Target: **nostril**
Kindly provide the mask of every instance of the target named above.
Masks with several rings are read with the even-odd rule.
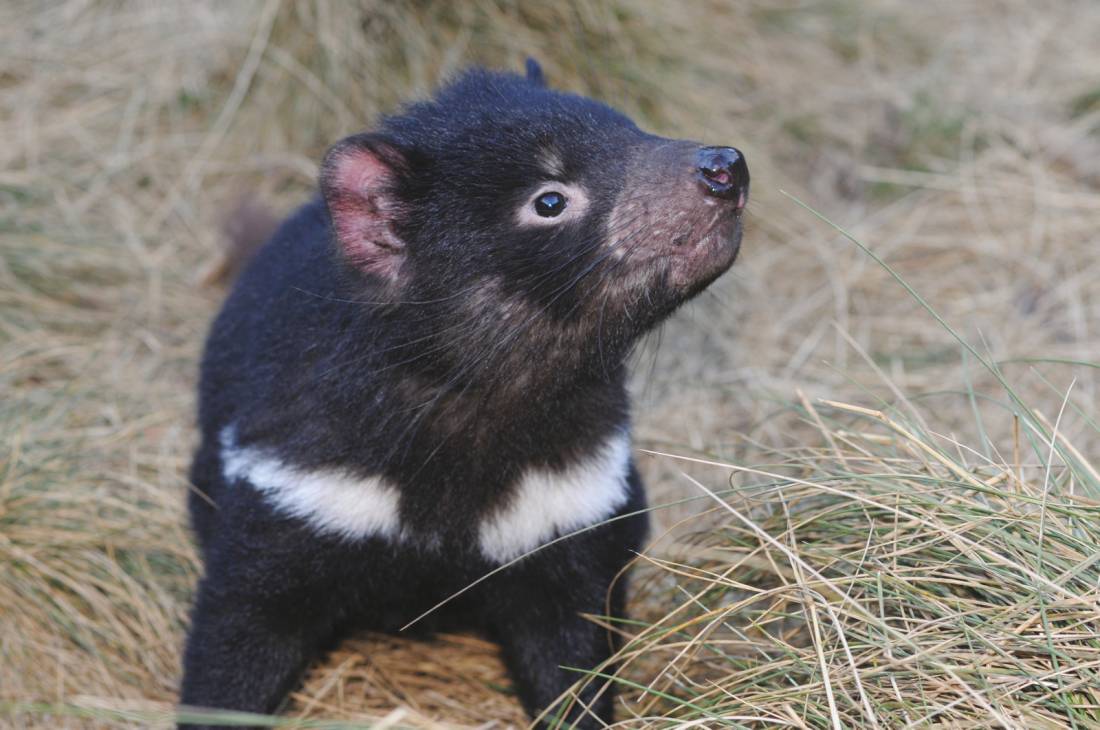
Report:
[[[732,182],[731,176],[727,170],[723,168],[708,165],[700,168],[700,170],[705,177],[710,180],[720,184],[727,185]]]
[[[749,176],[746,163],[740,151],[731,147],[705,147],[698,150],[696,162],[699,177],[709,195],[720,198],[738,201],[738,205],[743,206],[742,202],[746,196]]]

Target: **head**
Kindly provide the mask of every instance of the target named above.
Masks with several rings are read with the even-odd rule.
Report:
[[[409,319],[451,333],[434,341],[443,361],[452,345],[457,356],[477,350],[484,361],[516,352],[552,360],[557,356],[583,367],[591,358],[621,360],[638,337],[708,285],[731,265],[738,251],[750,177],[743,157],[737,149],[662,138],[642,132],[630,119],[598,101],[545,88],[538,64],[529,63],[527,76],[471,70],[441,90],[432,100],[414,104],[384,121],[378,131],[346,138],[327,152],[320,184],[331,215],[338,254],[372,297],[415,312]]]

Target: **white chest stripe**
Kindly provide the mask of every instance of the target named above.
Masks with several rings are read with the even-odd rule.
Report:
[[[479,527],[479,540],[482,553],[491,560],[505,562],[526,553],[558,535],[589,526],[609,517],[628,500],[627,481],[631,451],[630,438],[625,432],[612,438],[602,449],[590,457],[561,471],[535,470],[527,472],[517,485],[510,501],[500,510],[483,521]]]
[[[328,469],[306,471],[284,463],[262,449],[237,446],[233,427],[228,427],[221,432],[223,471],[228,482],[243,478],[264,494],[274,507],[287,514],[303,519],[320,531],[352,538],[380,537],[399,538],[401,533],[398,489],[379,478],[354,476],[340,470]]]
[[[629,435],[617,434],[592,456],[561,471],[542,469],[528,471],[520,480],[507,504],[478,525],[479,545],[483,556],[503,564],[560,535],[589,526],[609,517],[628,500],[627,480],[631,451]],[[337,469],[305,470],[282,461],[264,449],[237,446],[233,427],[227,427],[221,434],[223,472],[228,483],[242,479],[261,492],[275,509],[306,521],[318,531],[354,539],[377,537],[399,540],[407,537],[399,521],[399,489],[379,477],[358,477]]]

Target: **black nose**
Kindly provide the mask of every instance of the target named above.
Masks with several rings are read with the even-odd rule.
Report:
[[[743,154],[737,149],[730,147],[704,147],[699,149],[696,157],[699,178],[708,194],[723,199],[735,201],[738,209],[743,208],[748,199],[749,181],[749,173]]]

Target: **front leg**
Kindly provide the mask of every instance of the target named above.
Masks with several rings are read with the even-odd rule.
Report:
[[[199,586],[185,649],[180,702],[183,706],[262,713],[274,713],[298,680],[310,660],[332,641],[343,604],[338,578],[329,567],[344,562],[334,547],[288,522],[257,511],[248,520],[238,519],[235,530],[217,535],[205,550],[206,574]]]
[[[502,645],[504,657],[524,707],[531,716],[537,716],[577,681],[584,678],[582,672],[599,668],[618,648],[616,636],[583,615],[624,617],[626,580],[620,573],[637,550],[648,526],[644,515],[636,515],[557,543],[529,557],[495,577],[483,598],[494,636]],[[599,728],[613,720],[614,686],[597,679],[586,684],[574,702],[564,702],[546,717],[544,727]],[[631,512],[644,505],[636,473],[632,474],[636,494],[623,512]],[[615,668],[606,666],[601,671],[611,674]]]
[[[228,586],[207,578],[201,584],[185,652],[180,704],[194,708],[209,708],[262,713],[274,712],[331,633],[332,623],[323,615],[304,616],[300,606],[289,603],[286,596],[269,596],[259,592],[251,594],[240,585]],[[183,723],[180,727],[195,728],[208,726]]]
[[[523,591],[521,598],[513,598],[506,609],[509,615],[496,617],[495,634],[502,646],[504,658],[526,711],[533,718],[552,705],[568,688],[583,677],[581,672],[598,668],[618,647],[613,635],[582,614],[604,615],[608,609],[605,603],[606,585],[600,590],[589,584],[582,591],[576,583],[552,589],[548,586],[528,583],[517,588]],[[586,684],[575,701],[564,701],[544,718],[543,727],[596,728],[613,720],[613,686],[596,679]],[[611,614],[622,617],[622,589],[612,588]],[[601,671],[610,672],[614,669],[604,667]]]

